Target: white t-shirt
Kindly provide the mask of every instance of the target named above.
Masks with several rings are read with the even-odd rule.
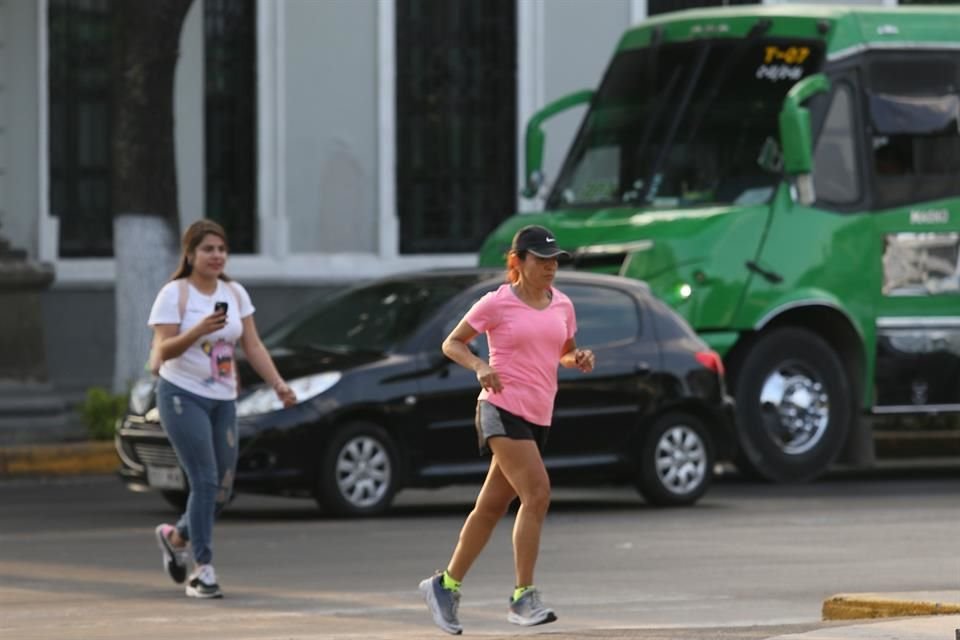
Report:
[[[152,307],[148,322],[151,327],[160,324],[179,324],[179,334],[187,331],[213,312],[215,302],[224,301],[228,303],[227,322],[224,328],[202,337],[179,356],[165,361],[159,371],[160,377],[177,386],[203,397],[220,400],[231,400],[237,398],[237,391],[234,364],[235,345],[242,335],[242,319],[253,314],[255,309],[247,291],[235,281],[228,283],[218,279],[216,291],[211,295],[205,295],[188,283],[184,318],[179,318],[179,281],[168,282],[159,292]]]

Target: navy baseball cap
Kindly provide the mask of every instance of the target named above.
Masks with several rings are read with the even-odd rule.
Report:
[[[517,253],[528,252],[538,257],[545,258],[559,257],[564,258],[571,258],[570,253],[557,246],[555,237],[549,230],[541,226],[529,225],[518,230],[513,239],[511,249]]]

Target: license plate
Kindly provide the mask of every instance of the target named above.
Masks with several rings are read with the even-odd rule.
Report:
[[[184,476],[182,470],[178,467],[148,466],[146,467],[148,484],[152,487],[160,489],[185,489]]]

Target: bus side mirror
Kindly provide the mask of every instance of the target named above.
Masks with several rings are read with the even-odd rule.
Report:
[[[815,74],[798,81],[788,92],[779,115],[779,127],[784,170],[787,175],[794,177],[800,202],[806,206],[816,201],[811,172],[813,168],[813,137],[809,110],[803,105],[808,99],[818,94],[829,90],[831,84],[824,74]]]
[[[525,142],[525,185],[521,193],[525,198],[533,198],[538,194],[545,180],[542,170],[543,154],[545,143],[545,134],[542,128],[543,123],[555,115],[591,101],[595,92],[591,90],[582,90],[562,97],[550,103],[535,113],[530,119],[526,127]]]

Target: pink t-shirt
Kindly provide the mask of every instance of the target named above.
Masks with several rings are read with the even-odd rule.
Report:
[[[554,401],[557,390],[557,371],[564,344],[576,334],[576,323],[573,305],[568,297],[553,287],[551,303],[543,310],[534,309],[522,301],[514,292],[511,285],[505,284],[488,293],[475,303],[465,316],[467,323],[479,333],[486,333],[490,351],[489,363],[498,373],[504,388],[496,394],[482,389],[479,398],[537,425],[549,426],[552,421]]]

